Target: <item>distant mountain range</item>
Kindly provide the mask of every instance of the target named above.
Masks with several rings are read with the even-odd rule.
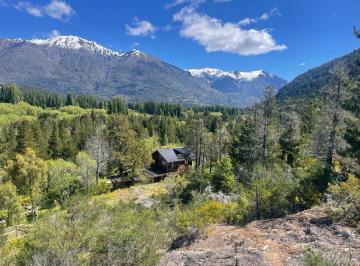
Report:
[[[91,94],[103,97],[119,96],[138,101],[148,100],[180,103],[185,104],[204,104],[208,105],[217,104],[240,106],[246,106],[260,99],[264,87],[271,85],[279,90],[287,81],[263,71],[243,72],[227,72],[216,69],[193,69],[186,71],[164,62],[159,59],[138,50],[133,50],[129,52],[117,52],[106,48],[94,42],[86,40],[76,36],[60,36],[46,40],[38,39],[29,40],[17,39],[0,39],[0,84],[13,83],[26,87],[35,87],[63,93],[71,92],[83,94]]]
[[[189,69],[188,71],[194,76],[204,80],[213,88],[227,95],[232,100],[228,100],[234,105],[247,106],[259,101],[262,97],[264,88],[270,85],[274,87],[277,91],[287,83],[287,81],[277,76],[271,74],[262,70],[247,72],[241,72],[237,71],[229,72],[213,68],[205,68],[203,69]]]

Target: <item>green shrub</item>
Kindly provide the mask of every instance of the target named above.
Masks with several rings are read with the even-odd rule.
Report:
[[[240,186],[239,192],[238,207],[239,212],[238,216],[240,223],[250,221],[256,218],[271,218],[284,216],[292,211],[294,206],[294,200],[293,196],[298,186],[296,181],[291,176],[287,176],[284,171],[280,166],[274,165],[270,167],[265,167],[258,164],[254,171],[251,183],[247,186]]]
[[[215,170],[212,177],[212,184],[214,187],[216,191],[221,191],[225,193],[229,193],[233,191],[235,188],[236,182],[234,174],[233,167],[231,160],[229,157],[225,157],[215,165]]]
[[[236,210],[237,206],[236,203],[223,203],[218,201],[212,200],[207,201],[191,205],[182,211],[178,209],[176,210],[175,219],[175,227],[177,231],[181,234],[186,235],[194,229],[203,230],[207,225],[215,223],[221,223],[231,221],[233,220],[236,214]]]
[[[104,194],[110,192],[111,188],[112,188],[112,184],[110,180],[104,179],[99,179],[97,183],[94,183],[91,187],[91,192],[93,195],[97,195]]]
[[[160,220],[157,213],[152,210],[140,208],[132,205],[119,204],[115,206],[110,206],[85,197],[81,199],[73,199],[65,205],[66,210],[51,212],[47,217],[40,219],[32,225],[29,233],[24,239],[24,247],[16,259],[27,265],[156,265],[161,257],[158,251],[167,247],[170,239],[166,224]]]
[[[333,255],[329,258],[324,258],[317,252],[313,249],[311,248],[307,248],[305,252],[304,262],[304,266],[351,266],[352,264],[350,261],[350,259],[341,255],[335,254],[331,254]]]
[[[347,224],[360,227],[360,179],[350,174],[347,181],[337,184],[329,186],[329,192],[332,197],[332,208],[328,208],[328,214],[335,220]]]

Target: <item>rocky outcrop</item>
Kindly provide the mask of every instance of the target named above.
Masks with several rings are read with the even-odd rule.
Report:
[[[253,222],[243,227],[237,226],[217,225],[213,225],[208,228],[207,238],[199,239],[189,246],[166,252],[162,260],[161,265],[166,266],[215,265],[303,265],[304,259],[304,254],[307,247],[311,247],[315,251],[324,258],[331,261],[343,261],[348,262],[354,265],[360,265],[360,235],[356,228],[352,228],[333,223],[327,216],[324,208],[316,208],[282,218],[267,220],[262,220]]]

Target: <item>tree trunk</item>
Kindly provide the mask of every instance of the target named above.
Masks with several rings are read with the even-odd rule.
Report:
[[[339,118],[341,94],[341,78],[339,78],[337,85],[336,96],[335,105],[335,109],[333,115],[332,123],[332,127],[330,133],[329,143],[327,155],[325,165],[325,170],[329,172],[331,171],[333,164],[333,160],[335,149],[337,130],[339,123]]]
[[[99,177],[99,172],[100,166],[98,162],[97,161],[96,168],[96,185],[98,183]]]
[[[256,218],[259,219],[260,219],[261,215],[260,214],[260,208],[259,195],[258,186],[257,184],[255,188],[256,198]]]

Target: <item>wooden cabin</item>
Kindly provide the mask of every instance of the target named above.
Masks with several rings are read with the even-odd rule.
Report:
[[[193,161],[195,160],[195,154],[191,152],[187,149],[183,147],[179,147],[175,148],[162,148],[156,151],[152,155],[153,159],[155,163],[153,168],[162,169],[166,173],[177,173],[182,174],[184,171],[186,166],[191,166]]]

